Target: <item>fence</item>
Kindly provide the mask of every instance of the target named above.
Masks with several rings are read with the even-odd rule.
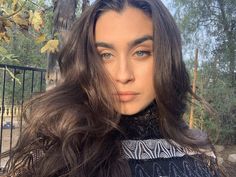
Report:
[[[34,94],[45,90],[45,74],[46,70],[37,68],[16,66],[4,64],[0,64],[0,71],[2,76],[0,79],[0,88],[1,86],[0,93],[1,97],[0,118],[0,153],[4,153],[9,149],[11,153],[12,148],[15,144],[22,130],[22,118],[21,114],[23,107],[23,103],[28,99]],[[5,164],[8,158],[1,159],[0,157],[0,164],[1,170]]]

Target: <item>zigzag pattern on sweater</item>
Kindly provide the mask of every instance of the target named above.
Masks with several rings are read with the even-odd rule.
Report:
[[[185,155],[191,155],[200,154],[200,152],[191,151],[181,147],[181,146],[172,140],[170,141],[175,145],[170,144],[167,140],[163,139],[149,139],[145,140],[123,140],[122,143],[123,152],[123,156],[128,159],[148,159],[163,158],[182,157]],[[204,153],[209,156],[215,158],[214,152],[210,151],[205,151]]]

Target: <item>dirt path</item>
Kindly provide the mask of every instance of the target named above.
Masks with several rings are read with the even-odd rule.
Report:
[[[230,153],[231,154],[236,154],[236,145],[232,145],[230,146],[225,146],[223,151],[222,151],[218,153],[217,152],[217,157],[219,157],[223,158],[224,161],[223,162],[221,166],[222,168],[229,177],[236,177],[236,163],[232,163],[227,160],[227,159]]]
[[[9,139],[10,141],[11,133],[10,129],[3,129],[3,133],[2,144],[1,152],[5,152],[10,149],[11,145]],[[15,143],[16,143],[19,136],[20,131],[17,127],[16,129],[13,129],[12,134],[12,147],[14,147]],[[8,158],[3,158],[5,159],[1,159],[0,163],[0,167],[6,166],[5,165],[5,164]]]

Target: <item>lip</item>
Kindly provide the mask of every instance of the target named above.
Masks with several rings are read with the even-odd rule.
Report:
[[[128,102],[134,100],[139,94],[139,93],[131,91],[126,91],[122,92],[118,92],[117,94],[114,95],[118,96],[120,101],[123,102]]]

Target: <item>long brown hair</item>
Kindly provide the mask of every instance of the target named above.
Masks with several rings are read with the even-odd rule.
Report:
[[[186,110],[187,98],[187,94],[191,92],[189,77],[182,59],[181,39],[179,31],[172,17],[169,12],[160,0],[98,0],[85,11],[74,25],[67,42],[60,55],[59,62],[62,75],[62,81],[58,86],[36,97],[30,101],[24,112],[25,118],[25,125],[24,130],[6,166],[7,172],[12,175],[22,174],[22,176],[49,177],[55,176],[88,177],[126,177],[131,176],[127,161],[121,158],[122,149],[121,143],[117,137],[118,132],[120,132],[119,125],[120,116],[115,110],[116,103],[110,95],[112,87],[111,80],[105,71],[100,57],[97,52],[95,44],[94,31],[97,19],[105,12],[109,10],[120,12],[127,6],[131,6],[141,10],[152,19],[154,31],[154,48],[155,68],[154,79],[156,94],[156,100],[158,107],[159,123],[162,134],[168,139],[172,139],[183,146],[191,148],[197,148],[209,145],[209,143],[206,136],[198,137],[185,126],[183,119],[183,114]]]

